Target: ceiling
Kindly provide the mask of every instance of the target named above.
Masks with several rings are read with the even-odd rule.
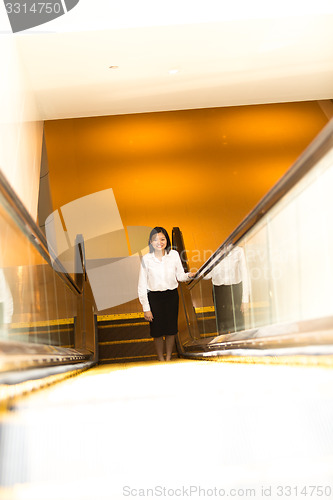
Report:
[[[173,1],[164,5],[163,11],[156,10],[156,1],[136,2],[125,0],[117,10],[110,0],[93,0],[96,11],[90,12],[92,0],[81,0],[76,7],[65,15],[40,27],[14,35],[36,98],[42,119],[53,119],[214,107],[310,100],[333,99],[333,2],[290,2],[278,1],[280,10],[268,10],[267,1],[238,1],[230,2],[209,0],[205,3]],[[234,6],[228,10],[228,3]],[[171,19],[171,13],[178,15]]]

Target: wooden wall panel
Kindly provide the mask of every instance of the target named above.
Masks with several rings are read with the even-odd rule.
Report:
[[[293,103],[177,111],[49,121],[44,125],[49,162],[52,196],[55,209],[80,197],[108,188],[113,189],[124,226],[164,226],[171,232],[172,226],[178,226],[182,229],[192,268],[197,268],[228,235],[294,162],[327,122],[327,118],[317,102]]]

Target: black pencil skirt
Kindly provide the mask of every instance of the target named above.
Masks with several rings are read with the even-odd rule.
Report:
[[[150,335],[155,338],[164,336],[177,334],[178,330],[178,321],[179,299],[178,291],[177,288],[173,290],[159,291],[148,291],[148,299],[153,317],[153,321],[150,322]]]
[[[244,323],[244,317],[241,311],[242,297],[242,281],[240,284],[213,286],[215,307],[218,330],[220,334],[230,333],[243,330],[245,328]]]

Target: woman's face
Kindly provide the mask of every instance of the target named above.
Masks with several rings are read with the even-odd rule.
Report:
[[[151,240],[151,244],[155,252],[156,251],[164,251],[167,245],[167,241],[165,235],[162,233],[158,233],[154,235]]]

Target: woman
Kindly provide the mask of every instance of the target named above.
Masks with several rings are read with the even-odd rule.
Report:
[[[235,246],[221,262],[216,265],[210,273],[206,275],[204,279],[212,279],[214,301],[218,332],[222,334],[245,330],[244,315],[248,309],[249,303],[249,282],[245,256],[243,248]]]
[[[142,305],[145,319],[150,322],[150,333],[154,340],[155,348],[159,361],[164,361],[164,336],[166,347],[166,362],[171,359],[173,349],[176,335],[178,331],[178,308],[179,304],[178,287],[178,281],[185,281],[194,276],[194,273],[185,273],[178,252],[171,249],[171,244],[169,236],[166,230],[162,227],[155,227],[151,232],[149,238],[149,253],[142,258],[138,289],[139,299]]]

